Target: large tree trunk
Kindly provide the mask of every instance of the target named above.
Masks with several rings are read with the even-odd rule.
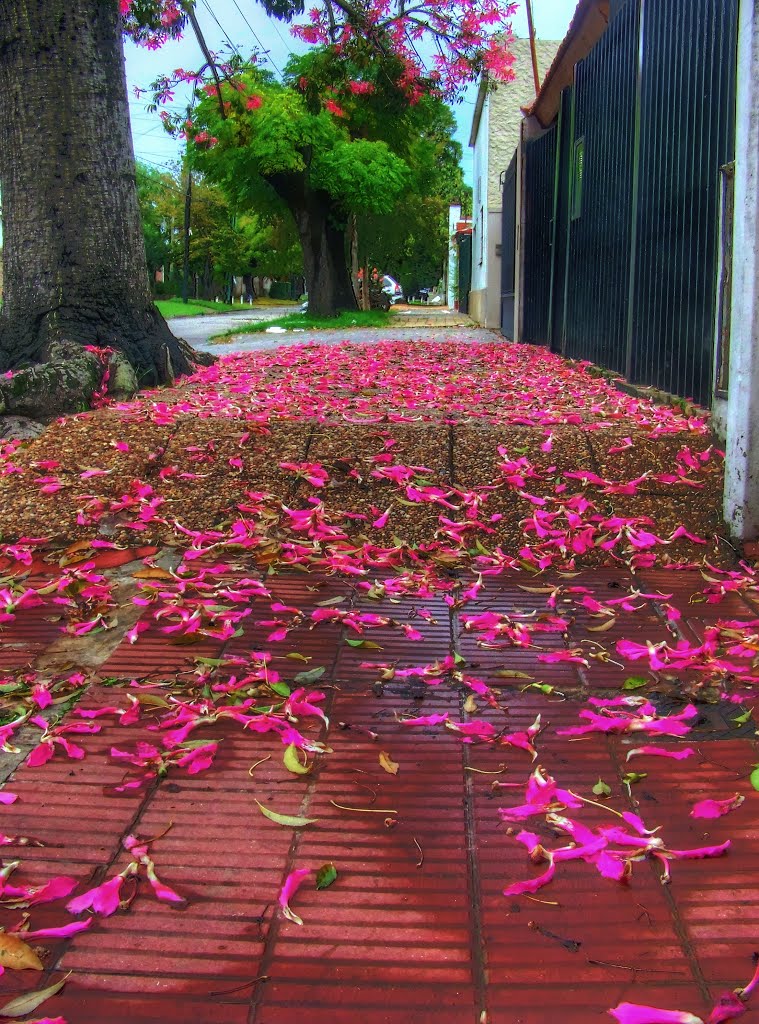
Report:
[[[330,215],[330,196],[323,192],[307,192],[300,201],[289,202],[294,216],[302,247],[310,313],[319,316],[333,316],[340,310],[357,308],[346,260],[344,228],[339,226]]]
[[[117,0],[2,0],[0,22],[0,185],[2,189],[5,285],[0,320],[0,371],[75,359],[86,345],[120,350],[136,371],[141,384],[163,383],[191,369],[191,349],[174,338],[151,300],[136,189],[119,14]]]

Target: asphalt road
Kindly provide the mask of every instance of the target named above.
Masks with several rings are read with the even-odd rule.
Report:
[[[203,349],[216,349],[208,344],[210,338],[242,323],[270,320],[291,313],[298,308],[289,305],[280,307],[274,306],[258,309],[248,309],[237,312],[189,317],[176,317],[168,320],[169,327],[174,335],[185,340],[193,346]]]

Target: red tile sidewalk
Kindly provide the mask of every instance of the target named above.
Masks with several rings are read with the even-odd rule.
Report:
[[[212,769],[193,776],[172,768],[156,785],[118,797],[107,790],[124,778],[124,766],[109,758],[109,749],[156,739],[149,722],[124,728],[105,716],[98,735],[75,737],[87,751],[82,761],[57,756],[42,768],[17,767],[5,784],[20,800],[2,809],[2,832],[32,836],[46,846],[8,847],[6,857],[23,861],[13,881],[40,884],[58,873],[77,877],[82,891],[123,869],[131,858],[120,844],[130,831],[148,838],[171,828],[151,848],[159,877],[188,900],[184,910],[156,901],[143,880],[131,906],[67,941],[44,940],[46,975],[6,971],[0,983],[7,998],[71,974],[63,991],[37,1012],[64,1016],[70,1024],[191,1020],[200,1024],[286,1024],[306,1017],[311,1024],[465,1024],[534,1024],[604,1020],[605,1011],[623,999],[708,1015],[711,998],[749,979],[759,920],[759,885],[755,870],[759,798],[747,781],[759,753],[753,737],[720,739],[705,727],[687,738],[698,756],[684,763],[643,757],[625,765],[629,740],[596,735],[569,742],[554,729],[575,725],[588,693],[615,691],[636,666],[539,664],[533,650],[483,650],[441,599],[408,599],[364,603],[371,611],[415,624],[426,639],[410,644],[396,626],[367,632],[382,650],[351,648],[337,625],[299,626],[277,648],[276,669],[289,679],[305,666],[283,656],[295,650],[328,670],[317,685],[327,691],[330,726],[321,738],[332,748],[309,776],[297,777],[283,769],[281,741],[221,721],[199,735],[224,739]],[[444,728],[404,728],[395,715],[448,712],[453,721],[467,721],[460,690],[397,678],[376,689],[377,670],[360,667],[363,662],[431,663],[460,650],[471,672],[500,688],[508,713],[485,711],[478,716],[514,731],[543,716],[538,762],[564,786],[587,796],[600,777],[612,787],[611,807],[635,810],[676,849],[733,840],[731,851],[721,859],[674,862],[672,885],[662,886],[651,863],[637,863],[627,886],[605,879],[584,862],[563,863],[554,882],[532,898],[503,896],[504,887],[545,869],[535,869],[496,809],[520,802],[532,764],[526,751],[464,742]],[[170,646],[145,633],[134,647],[125,642],[101,666],[101,675],[172,673],[196,655],[215,657],[224,645]],[[301,574],[271,578],[272,597],[307,611],[334,595],[355,601],[351,584]],[[544,608],[546,597],[521,590],[523,577],[497,576],[464,610],[467,615]],[[695,635],[717,614],[755,618],[755,611],[735,596],[730,606],[688,605],[694,575],[668,572],[666,585]],[[334,886],[318,892],[309,878],[292,902],[304,925],[285,920],[277,908],[278,890],[291,870],[332,862],[339,872]],[[2,652],[17,666],[35,659],[48,640],[35,611],[4,631]],[[670,635],[651,601],[625,618],[624,636],[658,641]],[[688,815],[695,800],[729,797],[735,791],[747,797],[744,804],[724,819],[697,822]],[[257,650],[268,628],[255,625],[256,612],[224,653]],[[83,697],[80,707],[124,706],[124,688],[95,686]],[[535,675],[567,696],[519,691],[526,681],[498,677],[503,666]],[[591,620],[576,615],[569,631],[569,646],[591,639],[612,648],[616,633],[590,634]],[[32,928],[60,925],[70,920],[60,902],[31,909]],[[317,818],[316,824],[296,830],[265,819],[255,800],[277,811]],[[599,592],[630,579],[594,570],[571,580]],[[610,823],[609,814],[589,805],[579,815],[586,825]],[[379,751],[387,751],[400,767],[395,777],[381,769]],[[647,775],[628,791],[619,780],[631,768]],[[21,911],[0,908],[0,924],[15,927]],[[540,634],[551,651],[566,646],[560,634]],[[657,574],[644,572],[640,590],[660,585]],[[428,625],[417,613],[426,608],[437,621]],[[332,802],[370,812],[340,810]]]

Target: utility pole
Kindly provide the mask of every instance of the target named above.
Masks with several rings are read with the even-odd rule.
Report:
[[[185,159],[187,178],[184,201],[184,222],[183,257],[182,301],[186,304],[188,302],[189,294],[190,252],[190,235],[192,192],[192,172],[189,161]]]
[[[535,33],[532,8],[532,0],[525,0],[525,4],[528,24],[528,30],[531,54],[535,93],[537,98],[540,90],[540,80],[537,57]]]

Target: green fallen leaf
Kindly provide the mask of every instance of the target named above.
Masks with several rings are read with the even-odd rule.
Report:
[[[759,765],[755,765],[753,770],[750,776],[750,781],[752,786],[755,790],[759,791]]]
[[[631,676],[626,679],[623,684],[622,689],[628,691],[638,689],[648,684],[649,680],[647,678],[640,676]]]
[[[318,680],[325,674],[326,670],[324,666],[319,667],[301,672],[295,675],[294,679],[295,683],[308,685]]]
[[[295,660],[307,663],[311,660],[311,657],[305,656],[297,652],[291,652],[287,654],[286,653],[285,657],[292,660]]]
[[[593,786],[592,791],[595,796],[602,797],[607,797],[611,796],[611,787],[599,778],[598,782]]]
[[[458,665],[466,663],[466,659],[462,655],[455,651],[454,656],[454,663]]]
[[[747,724],[746,723],[751,720],[752,716],[752,710],[750,709],[744,713],[736,717],[732,720],[734,724],[739,725]]]
[[[312,766],[308,764],[303,764],[300,759],[298,753],[298,748],[293,744],[289,744],[286,748],[283,756],[284,766],[292,773],[298,775],[305,775],[310,773]]]
[[[336,605],[342,603],[346,600],[346,596],[338,596],[320,602],[316,602],[316,607],[328,607]]]
[[[308,825],[317,821],[318,819],[307,818],[296,816],[280,814],[271,810],[257,800],[255,801],[263,815],[276,823],[287,826],[294,827],[300,827]]]
[[[316,877],[316,886],[317,890],[324,889],[332,885],[337,878],[337,870],[332,862],[324,864],[317,872]]]
[[[291,694],[291,690],[288,684],[284,682],[274,682],[269,684],[269,688],[278,695],[285,697],[289,697]]]
[[[623,778],[621,782],[629,788],[631,785],[639,782],[647,777],[647,773],[628,772]]]
[[[12,1000],[0,1008],[0,1016],[9,1017],[21,1017],[34,1011],[38,1006],[61,990],[65,984],[70,973],[58,982],[43,989],[28,993]]]
[[[207,739],[196,739],[192,740],[186,740],[177,745],[179,749],[188,750],[198,749],[206,746],[212,742],[217,743],[221,741],[216,739],[211,740]]]
[[[361,638],[354,639],[350,638],[346,638],[346,643],[350,646],[356,648],[365,648],[369,649],[382,650],[382,646],[372,641]]]

